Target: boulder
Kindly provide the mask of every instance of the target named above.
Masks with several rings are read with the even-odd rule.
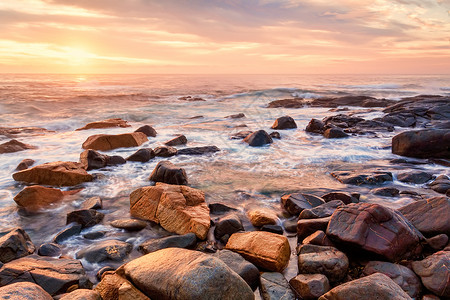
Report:
[[[57,233],[53,239],[53,242],[59,244],[63,243],[65,240],[75,235],[78,235],[81,231],[82,227],[81,224],[75,223],[70,223],[62,230]]]
[[[324,231],[320,230],[318,230],[304,239],[302,242],[302,244],[309,244],[321,246],[333,246],[334,248],[334,244],[329,240]]]
[[[284,232],[282,227],[278,225],[274,225],[268,224],[269,225],[264,225],[261,227],[261,231],[265,231],[274,233],[283,235]]]
[[[18,165],[15,170],[17,171],[21,171],[27,169],[32,166],[35,162],[33,159],[23,159]]]
[[[353,203],[357,203],[359,202],[357,198],[353,196],[349,193],[345,192],[331,192],[322,196],[322,199],[326,201],[324,202],[331,202],[329,201],[339,200],[343,202],[345,204]]]
[[[56,257],[60,257],[62,253],[61,247],[57,244],[53,243],[44,243],[46,244],[42,244],[38,249],[38,255],[43,256]]]
[[[272,132],[268,135],[273,139],[281,139],[281,136],[279,132],[275,131]]]
[[[214,235],[219,241],[223,236],[227,235],[230,236],[234,233],[241,231],[244,231],[244,228],[240,219],[238,215],[234,213],[232,213],[221,218],[217,221],[215,222]]]
[[[385,182],[393,181],[392,173],[390,172],[375,171],[375,172],[369,174],[367,173],[354,173],[346,171],[340,171],[336,172],[333,172],[330,174],[343,184],[361,185],[363,184],[370,185],[374,185],[381,184]]]
[[[120,300],[124,299],[129,300],[151,300],[141,292],[132,284],[126,279],[121,276],[110,271],[106,271],[103,275],[100,283],[95,287],[95,291],[99,293],[103,300]],[[123,298],[125,295],[129,295],[130,293],[134,296],[130,299],[131,298]]]
[[[155,154],[151,148],[144,148],[138,150],[126,159],[127,161],[146,162],[155,157]]]
[[[187,140],[186,136],[182,135],[178,135],[178,136],[164,143],[164,145],[168,146],[172,146],[183,145],[187,144]]]
[[[323,135],[324,137],[329,139],[334,138],[344,138],[349,136],[348,134],[344,132],[341,128],[335,127],[337,128],[329,128],[324,131]]]
[[[195,246],[197,242],[197,236],[193,233],[189,233],[182,235],[177,235],[169,236],[161,238],[154,238],[147,240],[140,245],[138,249],[142,253],[146,254],[167,248],[191,248]]]
[[[410,269],[404,266],[387,262],[379,261],[370,261],[365,267],[363,271],[363,275],[367,276],[371,275],[375,273],[382,273],[390,278],[396,283],[412,298],[419,298],[420,292],[421,294],[422,285],[420,280],[414,272]]]
[[[426,242],[428,246],[437,251],[444,249],[448,244],[449,238],[446,234],[440,234],[433,237],[426,239]]]
[[[412,300],[394,281],[384,274],[377,273],[345,283],[334,288],[319,298],[319,300],[357,300],[366,299],[389,300]]]
[[[376,188],[371,190],[371,192],[375,195],[386,197],[397,197],[400,195],[400,191],[396,188],[392,187],[379,187],[381,188]]]
[[[30,255],[35,251],[35,247],[27,233],[21,228],[14,228],[0,238],[0,262],[7,263],[13,260]]]
[[[361,249],[382,256],[391,261],[396,261],[413,257],[421,253],[422,249],[421,243],[424,237],[421,234],[402,214],[397,211],[377,204],[363,203],[353,203],[338,208],[332,215],[326,231],[328,237],[334,242],[349,247],[354,250]]]
[[[26,187],[13,198],[19,207],[23,209],[28,212],[33,213],[38,211],[44,208],[47,208],[53,204],[61,201],[64,197],[64,193],[59,189],[52,188],[48,188],[41,186],[36,185]]]
[[[76,256],[77,260],[82,258],[91,263],[99,263],[108,260],[117,261],[121,262],[126,258],[133,248],[132,244],[117,240],[106,240],[87,247],[77,252]]]
[[[155,168],[148,179],[155,182],[161,182],[169,184],[186,185],[188,184],[187,176],[185,170],[182,168],[177,167],[169,161],[160,161]]]
[[[320,246],[307,244],[305,245],[301,245],[298,249],[298,273],[301,274],[318,274],[317,273],[325,275],[331,282],[337,282],[341,280],[346,276],[349,265],[349,261],[346,255],[342,252],[333,247],[325,246]]]
[[[56,186],[72,186],[93,180],[93,176],[87,173],[82,164],[74,162],[66,162],[58,161],[56,162],[46,163],[24,170],[17,172],[12,175],[14,180],[23,182]]]
[[[265,131],[263,130],[259,130],[250,134],[246,137],[244,138],[244,142],[245,142],[250,145],[248,146],[257,147],[262,146],[273,143],[273,141],[269,134]]]
[[[50,294],[49,294],[38,285],[30,282],[18,282],[6,286],[0,287],[0,299],[19,300],[53,300]]]
[[[100,154],[100,153],[96,151],[91,149],[87,149],[80,154],[80,162],[87,171],[95,169],[98,169],[103,168],[107,166],[108,159],[107,155]]]
[[[340,200],[332,200],[330,201],[310,209],[305,209],[300,213],[299,218],[300,219],[310,219],[323,218],[331,216],[337,208],[344,205],[344,203]]]
[[[14,139],[10,140],[10,141],[0,144],[0,154],[8,153],[12,153],[30,149],[37,149],[37,147],[27,144],[20,142]]]
[[[204,193],[202,191],[185,186],[179,185],[171,185],[158,182],[155,186],[143,187],[132,192],[130,196],[130,212],[131,216],[158,223],[166,230],[180,234],[185,234],[191,232],[195,233],[198,238],[202,240],[205,239],[210,227],[209,209],[205,201]]]
[[[293,118],[289,116],[285,116],[277,118],[271,128],[274,129],[282,130],[285,129],[292,129],[297,128],[297,126]]]
[[[427,129],[423,130],[407,131],[397,135],[392,138],[392,153],[403,156],[422,158],[450,158],[450,150],[448,146],[450,143],[450,129]]]
[[[78,223],[84,228],[93,226],[99,223],[103,220],[104,216],[104,214],[93,209],[83,209],[81,210],[73,211],[67,214],[67,224],[74,222]]]
[[[102,209],[103,205],[102,200],[100,197],[96,196],[89,198],[82,203],[80,208],[83,209]]]
[[[139,231],[143,229],[147,226],[147,222],[141,220],[133,219],[118,219],[120,220],[115,220],[111,222],[110,221],[110,225],[116,228],[123,229],[127,231]]]
[[[157,147],[153,150],[156,157],[170,157],[176,155],[177,155],[178,151],[176,148],[169,146],[161,146]]]
[[[149,297],[153,299],[226,299],[254,299],[252,290],[242,278],[228,267],[224,262],[219,259],[201,252],[175,248],[168,248],[151,253],[136,259],[124,265],[123,269],[126,276],[143,292]]]
[[[307,132],[319,134],[323,134],[326,128],[325,129],[325,124],[320,120],[315,119],[313,118],[308,124],[305,130]]]
[[[447,197],[435,197],[425,200],[419,200],[402,207],[397,210],[423,234],[427,236],[431,236],[442,233],[450,235],[450,213],[450,199]]]
[[[397,175],[397,179],[402,182],[408,183],[419,184],[423,184],[432,179],[432,175],[426,172],[420,171],[408,171],[410,172],[402,173]]]
[[[144,125],[135,130],[135,132],[141,132],[145,134],[146,136],[155,137],[156,137],[157,133],[155,129],[152,126],[148,125]]]
[[[113,166],[117,165],[126,164],[126,160],[122,157],[117,155],[112,155],[114,156],[107,156],[107,161],[106,165],[109,166]]]
[[[412,262],[412,267],[415,273],[420,277],[422,282],[426,288],[435,294],[445,299],[450,298],[450,268],[449,270],[450,262],[450,251],[439,251],[421,261],[416,261]]]
[[[254,290],[259,286],[260,273],[257,267],[243,258],[241,255],[232,251],[224,249],[216,252],[213,255],[221,260],[230,268],[235,272]]]
[[[60,298],[59,300],[102,300],[102,299],[99,293],[95,291],[87,289],[77,289]]]
[[[329,291],[330,287],[329,280],[325,275],[321,274],[300,274],[290,280],[289,283],[291,286],[300,297],[305,300],[314,300],[318,298],[324,294]]]
[[[444,175],[440,175],[432,182],[428,185],[432,188],[431,189],[439,193],[446,194],[447,194],[450,189],[450,180],[448,176]]]
[[[290,258],[290,248],[288,240],[285,236],[263,231],[258,231],[254,232],[242,232],[234,233],[229,239],[225,248],[240,254],[246,259],[260,268],[271,271],[280,272],[287,266]]]
[[[311,195],[298,193],[292,193],[294,194],[289,194],[281,196],[281,203],[284,208],[292,215],[297,215],[301,213],[305,209],[310,209],[316,207],[325,203],[325,201],[319,197]]]
[[[86,141],[82,145],[82,149],[90,149],[102,151],[107,151],[119,148],[126,147],[135,147],[139,146],[148,141],[147,137],[144,133],[140,132],[135,132],[131,133],[127,133],[114,135],[101,134],[89,136]]]
[[[56,259],[56,258],[37,256],[35,254],[8,262],[0,268],[0,286],[4,286],[10,284],[18,282],[28,282],[35,283],[40,286],[48,293],[53,296],[59,294],[66,293],[69,288],[76,285],[80,288],[89,288],[91,285],[81,263],[77,260],[65,258]]]
[[[214,153],[220,151],[220,150],[218,147],[214,146],[203,146],[199,147],[194,147],[182,149],[178,150],[178,155],[201,155],[210,153]]]
[[[277,300],[281,299],[286,300],[295,300],[296,298],[289,284],[283,275],[283,274],[276,272],[262,272],[260,279],[260,295],[263,300]]]
[[[267,208],[255,208],[248,211],[247,214],[248,217],[253,226],[258,227],[260,227],[264,225],[273,225],[277,224],[278,218],[278,217],[275,211],[271,209]]]
[[[117,128],[117,127],[121,128],[132,127],[126,121],[119,118],[111,118],[113,119],[108,119],[101,121],[92,122],[87,124],[83,127],[76,129],[76,131],[86,130],[91,129],[112,128]]]
[[[297,223],[297,237],[299,241],[300,241],[319,230],[325,231],[326,230],[331,217],[324,217],[326,218],[306,219],[299,219]]]

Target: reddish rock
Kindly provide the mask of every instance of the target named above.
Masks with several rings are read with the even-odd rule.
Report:
[[[106,271],[103,276],[100,283],[96,286],[94,290],[100,294],[103,300],[123,300],[123,290],[125,287],[128,291],[133,293],[133,298],[124,298],[127,300],[132,300],[130,299],[139,300],[151,300],[141,292],[125,278],[110,271]]]
[[[87,124],[83,127],[76,129],[77,131],[84,130],[92,129],[109,128],[114,128],[118,127],[122,128],[131,127],[126,121],[119,118],[112,118],[114,119],[109,119],[101,121],[92,122]]]
[[[95,291],[87,289],[76,289],[76,290],[65,295],[58,300],[102,300],[100,294]]]
[[[0,145],[0,154],[8,153],[12,153],[30,149],[37,149],[37,147],[27,144],[20,142],[14,139],[13,139]]]
[[[148,141],[147,137],[144,133],[140,132],[135,132],[131,133],[127,133],[114,135],[101,134],[89,136],[86,141],[82,145],[82,149],[90,149],[102,151],[106,151],[124,147],[135,147],[139,146]]]
[[[426,240],[427,244],[433,249],[437,251],[444,249],[447,245],[449,240],[448,236],[445,234],[440,234]]]
[[[326,231],[324,230],[326,230],[331,217],[324,217],[326,218],[306,219],[299,219],[297,223],[297,237],[299,241],[300,241],[312,234],[318,230]]]
[[[297,126],[293,118],[289,116],[285,116],[277,118],[271,128],[274,129],[282,130],[283,129],[292,129],[297,128]]]
[[[420,276],[422,282],[426,288],[435,294],[445,299],[450,298],[450,267],[450,251],[439,251],[421,261],[412,262],[412,267],[415,273]]]
[[[428,185],[432,188],[431,189],[439,193],[446,194],[449,196],[450,186],[450,180],[448,176],[444,175],[440,175],[432,182]]]
[[[353,203],[339,208],[335,212],[332,216],[326,232],[328,237],[334,242],[355,249],[360,249],[380,255],[391,261],[396,261],[413,257],[421,253],[423,237],[403,215],[396,211],[377,204],[361,203],[357,204]]]
[[[375,171],[372,173],[354,173],[347,171],[339,171],[335,172],[332,172],[331,175],[344,184],[360,185],[364,184],[371,185],[381,184],[385,182],[393,181],[392,173],[389,172]]]
[[[289,194],[281,196],[281,203],[284,208],[292,215],[296,215],[300,214],[303,210],[312,208],[316,207],[325,203],[325,201],[319,197],[313,195],[297,193]]]
[[[321,274],[300,274],[290,280],[289,282],[291,286],[302,299],[307,300],[314,300],[321,296],[329,291],[330,287],[329,280],[325,275]]]
[[[98,152],[94,150],[89,149],[84,151],[80,154],[80,162],[84,167],[87,171],[94,169],[99,169],[107,166],[109,156],[101,154]]]
[[[187,143],[187,139],[186,136],[182,135],[180,135],[164,143],[166,146],[170,146],[185,145]]]
[[[333,246],[334,248],[334,244],[329,240],[324,231],[318,230],[304,239],[302,242],[302,244],[309,244],[321,246]]]
[[[27,169],[32,166],[35,162],[33,159],[23,159],[18,165],[15,170],[17,171],[21,171]]]
[[[52,204],[60,202],[64,197],[64,193],[60,189],[48,188],[40,186],[29,186],[24,188],[21,192],[14,197],[14,201],[16,202],[18,206],[24,209],[28,212],[36,212],[44,208],[51,206]]]
[[[424,130],[406,131],[397,135],[392,138],[392,153],[404,156],[422,158],[450,158],[450,150],[448,146],[450,143],[450,129],[426,129]]]

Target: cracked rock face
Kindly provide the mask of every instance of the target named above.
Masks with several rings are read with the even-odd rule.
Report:
[[[289,284],[283,275],[283,274],[276,272],[265,272],[261,274],[260,283],[260,293],[263,299],[276,299],[291,300],[295,300],[296,298]]]
[[[425,259],[421,261],[416,261],[411,264],[415,273],[420,276],[421,280],[425,287],[435,294],[446,299],[450,297],[450,284],[449,280],[450,276],[450,251],[440,251],[429,256]]]
[[[127,133],[114,135],[101,134],[89,136],[86,141],[82,145],[82,149],[89,149],[103,151],[113,150],[114,149],[124,147],[135,147],[139,146],[148,141],[147,137],[144,133],[140,132],[135,132],[131,133]]]

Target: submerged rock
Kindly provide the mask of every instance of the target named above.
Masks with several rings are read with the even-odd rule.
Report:
[[[323,134],[326,129],[325,124],[320,120],[312,118],[305,129],[306,132],[314,133],[319,134]]]
[[[126,121],[119,118],[111,118],[113,119],[108,119],[101,121],[92,122],[87,124],[83,127],[76,129],[76,131],[86,130],[91,129],[110,128],[114,128],[118,127],[122,128],[131,127]]]
[[[245,142],[250,145],[248,146],[257,147],[262,146],[273,143],[273,141],[269,134],[265,131],[263,130],[259,130],[250,134],[246,137],[244,138],[244,142]]]
[[[14,228],[0,238],[0,262],[7,263],[13,260],[30,255],[35,251],[35,247],[30,238],[28,234],[21,228]]]
[[[98,263],[102,262],[106,260],[118,261],[122,261],[126,258],[133,248],[132,244],[117,240],[104,240],[106,241],[99,242],[91,246],[89,246],[77,252],[76,257],[78,259],[84,258],[87,261],[91,263]]]
[[[334,138],[344,138],[349,136],[348,134],[344,132],[341,128],[328,128],[330,129],[326,129],[323,134],[324,137],[329,139]]]
[[[426,129],[424,130],[406,131],[397,135],[392,138],[392,153],[399,155],[410,157],[425,158],[450,158],[450,150],[448,146],[450,143],[450,129]]]
[[[194,147],[182,149],[178,150],[178,155],[201,155],[210,153],[214,153],[220,151],[220,150],[218,147],[214,146],[204,146],[200,147]]]
[[[155,182],[160,182],[169,184],[184,185],[188,184],[187,176],[185,170],[182,168],[177,167],[169,161],[160,161],[155,168],[148,179]]]
[[[418,184],[422,184],[432,179],[432,175],[426,172],[420,171],[411,171],[403,173],[397,175],[397,179],[402,182],[409,183]]]
[[[102,209],[103,205],[102,200],[100,197],[96,196],[89,198],[82,203],[80,208],[83,209]]]
[[[242,118],[246,117],[244,113],[239,113],[237,114],[229,115],[224,118],[228,118],[235,119]]]
[[[21,142],[14,139],[7,142],[0,144],[0,154],[8,153],[12,153],[30,149],[38,149],[36,148],[38,147],[27,144]]]
[[[38,249],[38,255],[42,256],[57,257],[61,256],[62,252],[61,248],[58,244],[52,243],[44,243],[46,244],[42,244]]]
[[[127,133],[114,135],[101,134],[89,136],[86,141],[82,145],[82,149],[90,149],[103,151],[107,151],[119,148],[126,147],[135,147],[139,146],[148,141],[147,137],[144,133],[140,132],[135,132],[131,133]]]
[[[148,125],[144,125],[135,130],[135,132],[141,132],[145,134],[147,135],[145,136],[156,137],[157,133],[155,129],[152,126]]]
[[[82,227],[81,224],[75,223],[76,222],[68,224],[63,230],[62,230],[57,233],[53,239],[53,242],[59,244],[63,243],[65,240],[75,235],[78,235],[81,231]]]

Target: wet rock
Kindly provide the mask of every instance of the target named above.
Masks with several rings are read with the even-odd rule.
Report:
[[[299,240],[302,240],[312,234],[319,230],[325,231],[327,227],[331,217],[324,217],[326,218],[304,219],[299,219],[297,223],[297,236]]]
[[[7,263],[13,260],[30,255],[35,251],[35,247],[30,238],[28,234],[21,228],[14,228],[0,238],[0,262]]]
[[[283,233],[284,232],[282,227],[278,225],[264,225],[261,227],[261,231],[265,231],[274,233],[282,235]]]
[[[187,143],[187,139],[186,136],[182,135],[180,135],[164,143],[167,146],[172,146],[183,145]]]
[[[300,213],[299,218],[300,219],[310,219],[323,218],[331,216],[337,208],[344,205],[344,203],[340,200],[332,200],[330,201],[310,209],[305,209]]]
[[[58,259],[54,258],[31,255],[10,262],[3,265],[0,269],[0,286],[6,285],[19,282],[28,282],[35,283],[40,286],[48,293],[53,296],[59,294],[65,293],[72,286],[76,285],[80,288],[89,288],[91,285],[80,262],[76,260],[63,258]]]
[[[276,213],[272,210],[268,208],[255,208],[248,211],[247,214],[248,217],[253,226],[258,227],[260,227],[264,225],[274,225],[278,222],[278,217]]]
[[[81,231],[82,227],[81,224],[75,223],[69,223],[64,229],[57,233],[53,239],[53,242],[59,244],[63,243],[65,240],[75,235],[78,235]]]
[[[377,204],[361,203],[353,203],[338,208],[332,215],[326,231],[327,235],[332,241],[351,248],[352,250],[361,249],[382,256],[391,261],[395,261],[412,257],[418,255],[422,250],[421,242],[424,238],[405,217],[399,212]]]
[[[126,163],[126,161],[123,157],[115,155],[113,156],[107,156],[107,166],[112,166],[124,164]]]
[[[60,257],[62,253],[61,247],[57,244],[53,243],[44,243],[46,244],[42,244],[38,249],[38,255],[43,256],[56,257]]]
[[[353,127],[364,121],[364,119],[359,117],[350,116],[343,114],[337,114],[339,115],[330,116],[323,119],[323,121],[327,126],[331,127],[346,128]]]
[[[156,182],[161,182],[169,184],[186,185],[188,184],[186,172],[183,168],[176,167],[174,164],[169,161],[160,161],[155,168],[149,178],[149,180]]]
[[[57,161],[59,162],[46,163],[24,170],[17,172],[12,175],[14,180],[23,182],[56,186],[73,186],[85,182],[93,181],[93,176],[87,173],[82,164],[74,162],[65,162]]]
[[[145,134],[146,136],[155,137],[156,137],[157,133],[155,129],[152,126],[148,125],[144,125],[135,130],[135,132],[141,132]]]
[[[219,259],[200,252],[182,249],[168,248],[151,253],[127,263],[123,268],[126,276],[142,291],[149,297],[155,299],[254,299],[253,293],[251,289],[243,279],[229,268],[224,262]],[[223,288],[225,285],[227,289]]]
[[[98,263],[102,262],[106,260],[119,261],[123,261],[128,255],[132,249],[132,244],[117,240],[106,240],[87,247],[77,252],[76,257],[78,259],[84,258],[87,261],[91,263]]]
[[[450,144],[450,129],[427,129],[425,130],[408,131],[398,134],[392,138],[392,153],[399,155],[410,157],[425,158],[450,158],[450,149],[446,146]]]
[[[271,271],[280,272],[287,266],[290,256],[290,247],[287,238],[284,236],[268,232],[258,231],[254,232],[242,232],[234,233],[229,239],[225,248],[240,254],[246,259],[260,268]]]
[[[81,205],[81,209],[102,209],[102,200],[100,197],[96,196],[89,198],[82,203]]]
[[[122,283],[118,290],[119,296],[119,300],[149,300],[151,299],[147,297],[129,282],[125,282],[123,283]]]
[[[103,277],[104,274],[108,272],[114,272],[116,269],[110,266],[106,266],[102,268],[97,272],[96,277],[99,281],[101,281]]]
[[[358,198],[355,197],[349,193],[345,192],[331,192],[322,196],[322,199],[324,199],[326,203],[334,200],[339,200],[343,202],[344,204],[357,203],[359,202]]]
[[[297,215],[301,213],[305,209],[310,209],[316,207],[325,203],[325,201],[319,197],[311,195],[298,193],[290,194],[281,196],[281,203],[284,209],[292,215]]]
[[[17,171],[21,171],[27,169],[32,166],[35,162],[33,159],[23,159],[18,165],[15,170]]]
[[[155,186],[143,187],[132,192],[130,196],[130,214],[134,217],[159,223],[166,230],[180,234],[185,234],[191,232],[195,233],[199,239],[204,240],[210,227],[210,221],[209,210],[205,201],[205,197],[202,191],[185,186],[179,185],[170,185],[158,182]]]
[[[194,147],[182,149],[178,150],[178,155],[201,155],[210,153],[214,153],[220,151],[220,150],[218,147],[214,146],[204,146],[200,147]]]
[[[103,220],[104,216],[104,214],[93,209],[81,209],[83,210],[79,210],[73,211],[67,214],[67,224],[74,222],[78,223],[84,228],[93,226],[99,223]]]
[[[409,172],[398,174],[397,179],[402,182],[409,183],[418,184],[422,184],[432,179],[432,175],[426,172],[420,171],[409,171]]]
[[[184,96],[180,97],[179,96],[178,100],[189,101],[191,102],[196,101],[206,101],[206,100],[200,97]]]
[[[13,137],[19,135],[42,135],[46,133],[50,133],[55,131],[48,130],[44,128],[36,127],[0,127],[0,135],[3,135],[7,137]]]
[[[419,200],[411,203],[398,209],[406,219],[407,219],[422,233],[427,236],[430,236],[443,233],[450,235],[450,218],[450,199],[446,197],[436,197],[426,200]]]
[[[421,261],[416,261],[412,262],[412,267],[415,273],[420,277],[422,282],[426,288],[438,296],[444,298],[450,298],[450,270],[448,266],[450,265],[450,251],[439,251]]]
[[[371,190],[371,192],[375,195],[387,197],[397,197],[400,195],[400,191],[396,188],[392,187],[379,187],[381,188],[376,188]]]
[[[330,290],[330,285],[328,279],[325,275],[321,274],[300,274],[290,280],[289,282],[291,286],[300,297],[305,300],[314,300],[318,298]]]
[[[148,141],[147,137],[144,133],[140,132],[135,132],[131,133],[127,133],[114,135],[101,134],[89,136],[86,141],[82,145],[82,149],[90,149],[102,151],[107,151],[119,148],[126,147],[135,147],[139,146]]]
[[[114,300],[122,300],[124,293],[122,286],[127,289],[128,293],[133,292],[133,297],[131,299],[138,300],[150,300],[132,284],[126,279],[113,272],[106,272],[103,276],[101,282],[95,287],[95,291],[99,293],[103,300],[109,299]],[[128,297],[124,299],[130,300]],[[122,288],[121,292],[118,291]]]
[[[231,236],[232,234],[240,231],[244,231],[244,228],[240,219],[238,215],[233,213],[223,217],[216,221],[214,232],[214,236],[219,240],[224,236],[227,235]]]
[[[281,139],[281,136],[279,132],[275,131],[272,132],[268,135],[273,139]]]
[[[325,130],[323,134],[324,137],[329,139],[334,138],[344,138],[349,136],[348,134],[344,132],[341,128],[329,128]]]
[[[282,107],[287,108],[302,108],[305,106],[305,102],[303,99],[299,98],[296,98],[292,99],[282,99],[273,101],[269,103],[267,107],[270,108],[278,108]]]
[[[345,283],[334,288],[319,298],[319,300],[347,300],[368,299],[391,300],[412,300],[394,281],[384,274],[377,273],[372,275],[368,276]]]
[[[245,114],[243,113],[239,113],[237,114],[229,115],[224,118],[227,118],[236,119],[240,118],[244,118],[245,116]]]
[[[404,266],[387,262],[377,261],[370,261],[365,267],[363,271],[363,275],[367,276],[371,275],[375,273],[381,273],[389,277],[396,283],[412,298],[418,298],[421,292],[421,287],[422,285],[420,280],[414,272],[408,268]]]
[[[286,300],[295,300],[296,298],[289,284],[283,275],[283,274],[276,272],[262,272],[260,279],[260,295],[263,300],[277,300],[281,299]]]
[[[30,282],[18,282],[6,286],[0,287],[0,299],[19,300],[53,300],[50,294],[49,294],[38,285]]]
[[[116,228],[123,229],[129,231],[139,231],[143,229],[147,226],[147,222],[135,219],[118,219],[120,220],[115,220],[111,222],[110,221],[110,225]]]
[[[92,290],[86,289],[77,289],[67,294],[59,299],[60,300],[102,300],[100,294],[97,292]]]
[[[213,255],[220,259],[229,267],[235,272],[254,290],[256,289],[259,284],[260,273],[257,267],[243,258],[240,254],[224,249],[225,250],[218,251]]]
[[[308,124],[305,130],[307,132],[321,134],[323,134],[326,128],[325,129],[325,124],[320,120],[315,119],[313,118]]]
[[[131,127],[126,121],[119,118],[111,118],[113,119],[109,119],[101,121],[92,122],[87,124],[83,127],[76,129],[76,131],[86,130],[91,129],[110,128],[114,128],[118,127],[122,128]]]
[[[432,294],[426,294],[428,295],[423,295],[422,298],[422,300],[439,300],[442,299],[437,296]]]
[[[324,231],[320,230],[318,230],[304,239],[302,242],[302,244],[309,244],[321,246],[330,246],[334,247],[334,244],[329,240]]]
[[[53,188],[48,188],[41,186],[36,185],[26,187],[13,198],[19,207],[23,209],[28,212],[33,213],[38,211],[44,208],[48,208],[55,203],[61,202],[64,197],[64,194],[61,190]]]
[[[285,116],[277,118],[271,128],[274,129],[282,130],[285,129],[292,129],[297,128],[297,126],[293,118],[289,116]]]
[[[449,240],[448,236],[445,234],[440,234],[428,239],[426,239],[427,244],[433,249],[437,251],[440,250],[444,249],[447,245]]]
[[[90,232],[83,234],[83,238],[90,240],[96,240],[104,237],[106,233],[106,231],[92,231],[94,232]]]
[[[154,148],[154,152],[155,156],[160,157],[170,157],[176,155],[177,155],[178,151],[176,148],[168,146],[162,146]]]
[[[213,214],[218,215],[226,213],[231,212],[237,211],[237,209],[221,203],[209,203],[208,206],[210,210],[210,213]]]
[[[247,137],[248,136],[254,132],[252,131],[240,131],[230,136],[230,139],[243,139]]]
[[[193,233],[189,233],[182,235],[177,235],[160,238],[155,238],[147,240],[139,246],[139,251],[146,254],[167,248],[191,248],[196,245],[197,240],[197,236]]]
[[[416,116],[414,113],[407,111],[403,112],[395,113],[389,113],[384,116],[380,119],[381,121],[386,122],[395,126],[402,127],[414,127],[416,124]]]
[[[294,219],[286,220],[283,222],[283,226],[287,232],[292,233],[297,233],[297,218]]]
[[[384,99],[379,99],[368,96],[360,95],[347,95],[349,96],[337,97],[324,97],[313,99],[311,106],[326,107],[350,106],[365,107],[385,107],[391,104],[396,103],[396,101]]]
[[[84,151],[80,154],[80,162],[86,170],[90,170],[103,168],[107,166],[108,159],[107,155],[100,154],[100,153],[94,150],[89,149]]]
[[[444,175],[440,175],[432,182],[428,185],[432,188],[431,189],[439,193],[446,194],[447,194],[450,189],[450,180],[448,176]]]
[[[342,252],[333,247],[319,246],[308,244],[299,247],[298,252],[298,273],[301,274],[318,274],[317,273],[325,275],[331,282],[336,282],[342,280],[347,273],[349,265],[349,261],[346,255]]]
[[[7,142],[0,144],[0,154],[8,153],[12,153],[30,149],[37,149],[37,147],[27,144],[21,142],[14,139]]]
[[[393,181],[392,172],[384,172],[376,171],[370,174],[364,173],[354,173],[346,171],[337,171],[330,174],[343,184],[362,185],[362,184],[373,185],[381,184],[385,182]]]
[[[138,150],[126,159],[128,161],[143,162],[147,162],[151,159],[155,157],[155,154],[151,148],[144,148]]]
[[[269,134],[265,131],[263,130],[259,130],[257,131],[252,133],[248,135],[248,136],[244,138],[244,142],[246,142],[250,146],[254,147],[258,147],[273,143],[273,141]]]

